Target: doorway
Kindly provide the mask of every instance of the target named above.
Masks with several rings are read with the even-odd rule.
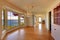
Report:
[[[51,33],[51,10],[49,13],[49,30]]]
[[[42,18],[40,16],[38,19],[39,24],[42,23]]]

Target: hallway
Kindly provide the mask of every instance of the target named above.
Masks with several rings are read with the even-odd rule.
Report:
[[[39,24],[39,26],[38,27],[34,27],[33,29],[33,27],[21,28],[13,32],[8,34],[4,40],[53,40],[50,34],[50,33],[46,28],[45,24]]]

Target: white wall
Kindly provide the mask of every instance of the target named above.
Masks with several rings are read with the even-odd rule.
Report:
[[[32,17],[32,13],[28,13],[26,14],[25,15],[25,26],[33,26],[33,22],[31,21],[33,21]]]
[[[32,15],[29,15],[29,17],[27,17],[26,23],[27,21],[27,26],[33,26],[33,19]]]
[[[45,21],[46,19],[45,23],[46,21],[46,26],[49,31],[49,13],[46,13],[46,17]]]

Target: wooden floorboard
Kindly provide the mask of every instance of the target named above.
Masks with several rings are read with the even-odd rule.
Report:
[[[6,36],[4,39],[5,40],[53,40],[52,36],[51,38],[51,33],[49,32],[44,24],[34,27],[21,28],[17,30],[15,30],[15,31],[10,33],[7,35]]]

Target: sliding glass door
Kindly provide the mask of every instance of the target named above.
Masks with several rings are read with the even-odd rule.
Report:
[[[9,11],[7,12],[8,16],[7,15],[8,19],[8,27],[6,28],[11,29],[15,27],[18,27],[18,14],[14,12]]]

